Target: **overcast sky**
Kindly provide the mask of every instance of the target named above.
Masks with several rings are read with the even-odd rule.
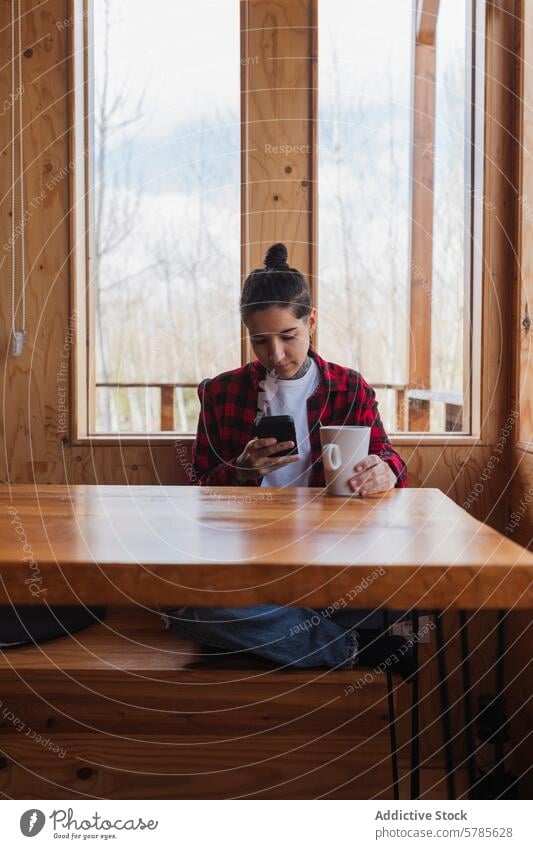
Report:
[[[117,191],[128,192],[137,185],[142,187],[143,203],[132,238],[124,244],[117,265],[133,274],[146,263],[147,245],[164,223],[185,238],[188,227],[193,235],[196,225],[195,198],[201,192],[205,200],[211,233],[235,262],[235,294],[239,283],[240,195],[240,45],[239,0],[110,0],[110,101],[118,91],[125,96],[123,119],[132,114],[143,93],[142,120],[129,130],[127,148],[117,134],[109,159],[109,174]],[[327,226],[336,227],[333,215],[327,215],[329,173],[333,166],[330,154],[333,104],[347,110],[360,103],[358,122],[348,126],[343,145],[344,192],[361,198],[361,176],[352,165],[355,157],[366,158],[367,189],[374,205],[374,219],[367,221],[363,207],[357,233],[371,263],[381,261],[380,229],[391,214],[400,219],[405,238],[398,250],[407,269],[411,67],[412,0],[319,0],[319,106],[321,261],[323,269],[335,259],[328,251]],[[437,105],[442,100],[447,67],[465,54],[465,0],[441,0],[438,33]],[[456,89],[446,93],[457,103],[453,127],[441,125],[438,109],[436,187],[446,183],[448,173],[442,164],[443,145],[447,146],[451,157],[462,164],[462,137],[454,140],[453,133],[463,133],[464,79],[459,72]],[[386,165],[391,129],[396,137],[399,161],[396,169],[399,186],[394,202],[383,208],[376,174],[387,183]],[[97,91],[103,86],[104,0],[96,0],[94,53]],[[448,215],[462,215],[462,186],[457,184],[458,198]],[[202,162],[203,189],[194,163]],[[131,170],[122,167],[129,157]]]
[[[239,112],[239,3],[234,0],[140,0],[111,0],[111,86],[126,87],[132,106],[141,92],[147,93],[144,103],[147,123],[143,133],[145,140],[167,139],[177,126],[200,116],[211,117],[215,108],[221,114]],[[327,71],[335,50],[345,76],[344,97],[362,90],[378,101],[389,94],[387,85],[392,67],[394,92],[398,102],[408,106],[409,43],[412,0],[319,0],[319,34],[322,83],[320,95],[323,104],[333,94],[327,84]],[[445,56],[453,43],[461,47],[464,42],[464,0],[441,0],[439,41]],[[94,3],[95,17],[96,77],[101,69],[101,54],[98,46],[103,43],[104,3]]]

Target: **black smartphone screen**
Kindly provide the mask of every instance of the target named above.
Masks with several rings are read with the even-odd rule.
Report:
[[[293,417],[289,415],[280,415],[278,416],[263,416],[254,427],[253,433],[254,437],[263,438],[276,438],[278,442],[294,441],[294,448],[281,451],[274,456],[284,456],[298,453],[295,426]]]

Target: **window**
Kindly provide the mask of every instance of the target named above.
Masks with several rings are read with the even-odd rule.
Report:
[[[469,265],[470,226],[465,226],[465,194],[472,203],[470,175],[471,139],[467,137],[465,115],[470,104],[471,77],[466,58],[471,55],[472,27],[467,21],[467,0],[441,0],[440,4],[418,3],[419,8],[438,9],[438,16],[428,13],[425,23],[415,14],[411,0],[383,0],[378,4],[338,0],[319,4],[320,51],[319,72],[319,265],[320,349],[328,358],[357,368],[376,389],[385,425],[389,431],[469,432],[468,407],[470,371],[468,304],[472,282]]]
[[[93,32],[91,53],[94,112],[93,116],[91,260],[89,266],[94,294],[95,432],[155,432],[161,430],[194,431],[198,414],[196,386],[203,377],[234,367],[240,356],[238,305],[240,278],[240,112],[239,13],[237,0],[152,0],[148,15],[145,0],[99,0],[91,5]]]
[[[243,171],[241,119],[254,123],[249,111],[253,90],[241,92],[241,65],[261,60],[255,55],[241,59],[244,0],[153,0],[148,16],[143,0],[78,0],[78,19],[87,11],[88,70],[82,72],[78,49],[76,67],[88,96],[84,133],[77,120],[77,145],[86,153],[88,278],[89,355],[86,372],[88,393],[86,434],[193,433],[198,415],[197,382],[241,364],[244,349],[238,310],[241,270],[242,199],[248,180],[262,181],[261,150],[254,153],[255,176]],[[473,230],[482,191],[474,149],[482,150],[473,94],[482,102],[476,62],[481,69],[481,26],[474,26],[476,8],[485,6],[481,0],[381,0],[317,0],[319,37],[317,140],[312,171],[318,176],[310,218],[318,223],[317,265],[318,349],[322,356],[357,369],[376,389],[385,426],[392,433],[475,433],[475,409],[470,399],[478,352],[471,342],[479,315],[479,269],[472,256]],[[275,122],[274,102],[262,92],[260,121]],[[283,180],[292,168],[279,158],[263,171],[283,169]],[[305,121],[313,121],[311,96]]]
[[[435,400],[431,402],[431,430],[468,429],[468,421],[462,422],[463,384],[470,367],[465,305],[469,298],[471,282],[467,264],[469,254],[466,243],[469,235],[465,220],[465,194],[469,194],[468,171],[468,158],[471,152],[467,143],[467,131],[465,101],[468,79],[466,60],[468,44],[464,36],[464,23],[466,19],[466,0],[450,0],[441,4],[436,29],[436,99],[435,122],[431,321],[431,391],[435,393]],[[465,293],[465,276],[468,288]],[[467,39],[472,36],[467,29]],[[439,403],[438,394],[444,399]]]

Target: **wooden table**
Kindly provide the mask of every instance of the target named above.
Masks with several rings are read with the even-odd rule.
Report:
[[[71,604],[244,606],[259,603],[273,603],[322,608],[336,603],[353,607],[413,610],[413,634],[418,632],[418,609],[436,610],[442,712],[450,798],[455,798],[443,638],[439,612],[449,607],[462,610],[463,682],[470,779],[473,785],[474,749],[469,672],[466,609],[533,608],[533,554],[476,520],[437,489],[400,489],[371,499],[327,497],[321,489],[277,489],[249,487],[59,486],[0,486],[0,604]],[[411,797],[419,797],[418,672],[413,679]],[[503,642],[499,640],[498,669],[503,665]],[[393,701],[389,680],[389,705]]]
[[[0,490],[0,603],[34,604],[46,599],[49,604],[70,604],[80,601],[90,604],[247,605],[259,603],[279,603],[313,607],[329,605],[342,599],[351,607],[428,608],[533,608],[533,554],[476,520],[438,489],[401,489],[370,499],[326,497],[320,489],[293,488],[284,490],[252,487],[66,486],[1,485]]]

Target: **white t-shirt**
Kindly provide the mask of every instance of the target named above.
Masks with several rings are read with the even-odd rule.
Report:
[[[268,393],[268,399],[265,403],[265,415],[291,415],[295,423],[299,461],[291,463],[280,469],[275,470],[263,478],[261,485],[278,487],[291,486],[307,486],[311,471],[311,450],[307,414],[307,400],[314,392],[320,380],[320,372],[315,361],[311,357],[311,366],[303,377],[296,379],[278,379],[274,390]]]

